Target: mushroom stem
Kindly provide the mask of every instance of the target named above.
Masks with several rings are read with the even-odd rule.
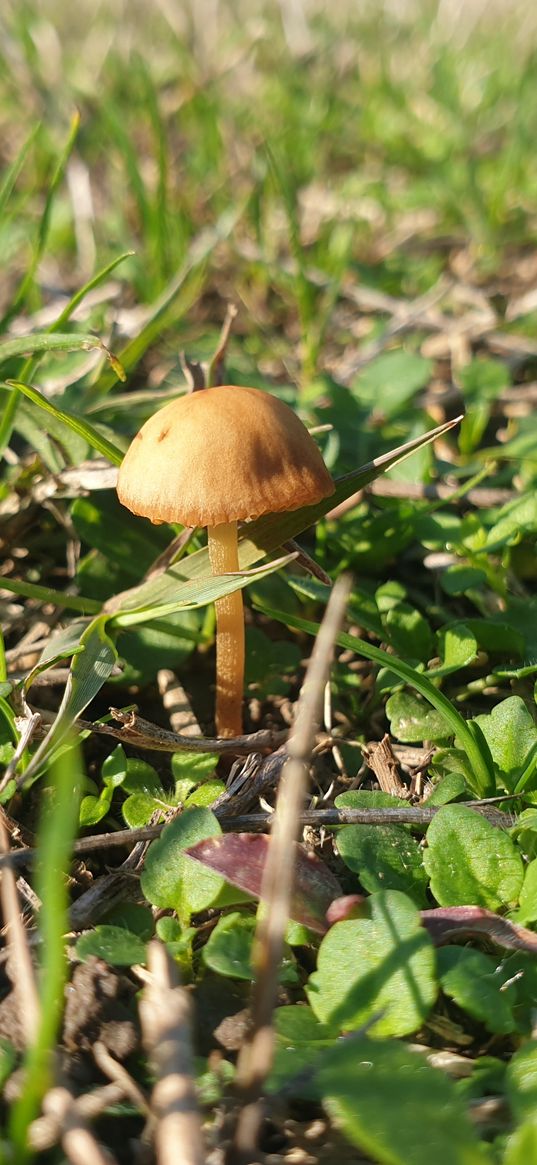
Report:
[[[217,630],[216,637],[216,725],[217,735],[221,737],[241,736],[242,732],[242,704],[244,681],[245,640],[242,590],[237,590],[215,602]],[[239,571],[237,521],[208,527],[208,552],[213,575]]]

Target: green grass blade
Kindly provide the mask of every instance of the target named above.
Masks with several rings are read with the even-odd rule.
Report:
[[[287,513],[270,514],[245,525],[239,537],[239,560],[241,569],[248,569],[267,555],[273,553],[286,542],[314,524],[330,510],[351,496],[388,469],[450,429],[457,422],[449,422],[377,458],[336,481],[335,493],[314,506],[307,507]],[[178,588],[187,579],[206,577],[210,574],[207,548],[185,558],[176,566],[172,566],[162,575],[116,596],[114,607],[116,612],[174,601]]]
[[[75,655],[71,664],[69,676],[62,701],[55,720],[27,767],[24,774],[25,783],[41,773],[46,766],[50,763],[58,748],[70,733],[76,720],[95,697],[109,677],[117,657],[115,647],[107,631],[107,616],[101,616],[95,618],[87,627],[80,638],[80,645],[84,650]]]
[[[98,614],[101,609],[101,604],[96,600],[77,595],[72,595],[43,585],[28,583],[22,580],[1,577],[0,589],[4,589],[21,596],[45,603],[52,603],[57,607],[77,611],[85,615]]]
[[[37,124],[32,130],[13,161],[6,170],[0,189],[0,220],[3,216],[13,189],[22,170],[31,147],[36,137],[40,127]]]
[[[97,287],[123,262],[134,255],[135,251],[126,251],[117,257],[93,276],[81,289],[74,294],[60,314],[48,330],[51,333],[55,332],[69,320],[75,310],[88,294]]]
[[[38,920],[40,940],[40,973],[39,977],[40,1017],[35,1043],[29,1048],[23,1067],[24,1075],[22,1091],[12,1110],[10,1128],[16,1160],[22,1164],[31,1157],[26,1138],[29,1125],[39,1112],[41,1101],[53,1080],[53,1056],[64,1007],[64,992],[68,971],[65,942],[65,935],[69,928],[68,920],[69,900],[67,873],[69,858],[77,829],[81,782],[81,761],[78,749],[73,746],[55,761],[51,774],[55,793],[53,805],[46,799],[38,837],[38,860],[36,874],[36,893],[41,902]]]
[[[90,446],[100,453],[115,465],[119,466],[123,458],[123,453],[88,422],[64,410],[58,408],[34,387],[18,381],[10,380],[6,384],[24,395],[40,408],[52,415],[59,421],[85,439]]]
[[[382,667],[387,668],[420,693],[444,718],[452,733],[458,740],[468,756],[475,780],[473,791],[479,798],[493,795],[495,791],[495,777],[493,761],[487,744],[481,732],[476,733],[477,724],[465,720],[441,691],[435,687],[427,677],[396,657],[349,633],[341,632],[336,639],[338,644],[361,655]],[[272,609],[256,602],[256,606],[269,616],[293,629],[304,631],[315,636],[319,629],[319,624],[292,614]]]
[[[53,335],[48,332],[31,334],[6,341],[0,343],[0,363],[16,357],[37,353],[44,353],[58,351],[64,352],[99,349],[106,355],[115,371],[122,367],[98,337],[90,334],[60,334]],[[119,379],[124,379],[124,377],[117,372]]]
[[[148,603],[136,605],[137,588],[130,592],[133,596],[133,604],[130,608],[122,606],[119,612],[113,619],[113,625],[124,628],[156,619],[160,619],[180,611],[205,606],[228,594],[245,587],[252,581],[264,578],[285,566],[297,556],[293,553],[274,560],[261,569],[243,573],[231,573],[219,576],[210,575],[192,580],[184,580],[176,587],[176,598],[166,603]],[[107,606],[110,611],[114,605],[113,599]]]
[[[76,111],[72,118],[69,134],[63,150],[59,158],[49,186],[39,226],[38,234],[30,264],[9,309],[0,325],[0,330],[5,330],[8,323],[14,317],[25,300],[34,280],[36,271],[45,249],[49,231],[51,214],[55,196],[64,175],[66,166],[74,146],[78,132],[80,121],[80,114]]]
[[[217,245],[229,237],[242,214],[242,207],[222,214],[214,226],[203,230],[191,243],[183,264],[153,305],[149,317],[141,330],[120,352],[121,365],[128,370],[135,367],[153,340],[161,336],[168,326],[182,312],[182,297],[186,296],[188,279],[197,273],[200,278],[205,264]],[[98,387],[101,394],[106,394],[114,384],[114,379],[109,370],[105,370],[99,381]]]

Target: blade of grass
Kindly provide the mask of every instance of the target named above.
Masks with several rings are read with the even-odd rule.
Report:
[[[100,453],[118,467],[123,459],[123,453],[88,422],[56,406],[34,387],[20,381],[10,380],[5,382],[7,387],[23,394],[41,409],[47,412],[86,440],[91,447]]]
[[[444,718],[452,733],[458,740],[468,756],[475,780],[472,790],[477,797],[489,797],[495,793],[495,776],[493,760],[484,737],[477,724],[465,721],[449,700],[427,677],[396,657],[349,633],[341,632],[336,639],[339,645],[354,652],[395,673],[401,679],[419,692]],[[276,610],[256,601],[255,606],[265,614],[293,629],[317,635],[319,624],[292,614]]]
[[[246,569],[316,523],[320,518],[385,471],[450,429],[458,422],[457,418],[377,458],[358,469],[336,480],[334,494],[316,505],[285,513],[270,514],[245,525],[239,537],[239,558],[241,569]],[[175,598],[178,586],[187,579],[206,577],[209,573],[208,552],[205,548],[185,558],[176,566],[172,566],[163,574],[116,596],[114,600],[114,613],[118,613],[167,602]]]
[[[22,580],[0,577],[0,590],[7,590],[13,593],[45,603],[52,603],[58,607],[78,611],[85,615],[98,614],[102,605],[96,600],[62,592],[46,586],[28,583]]]
[[[19,780],[21,784],[25,784],[41,773],[52,760],[59,746],[64,744],[72,729],[73,724],[99,691],[108,678],[117,659],[115,647],[107,631],[107,617],[101,615],[94,619],[86,628],[80,638],[80,645],[84,650],[76,654],[72,661],[68,679],[58,713],[45,738],[41,743]]]
[[[160,336],[181,312],[181,296],[187,294],[187,283],[190,276],[200,275],[208,259],[217,245],[229,237],[241,217],[243,210],[242,206],[221,215],[214,226],[200,232],[190,245],[185,259],[179,270],[152,306],[150,315],[142,329],[120,352],[120,359],[123,367],[129,370],[137,364],[153,340]],[[100,393],[104,396],[113,387],[114,381],[109,370],[105,370],[100,378],[97,386]]]
[[[30,149],[39,131],[40,127],[39,124],[33,128],[14,160],[6,170],[0,189],[0,220],[3,216],[13,189],[23,168]]]
[[[40,937],[41,966],[39,979],[40,1013],[35,1041],[28,1051],[24,1065],[24,1080],[21,1093],[11,1112],[10,1127],[16,1159],[22,1165],[32,1156],[27,1139],[29,1125],[39,1111],[41,1101],[52,1081],[53,1054],[64,1007],[64,992],[68,968],[64,937],[68,927],[68,888],[66,870],[77,828],[81,781],[81,762],[78,749],[74,745],[55,761],[51,775],[55,791],[54,804],[45,803],[47,808],[41,819],[38,842],[39,858],[36,880],[36,890],[41,903],[38,921]]]
[[[14,317],[25,300],[34,280],[37,269],[44,252],[49,232],[51,214],[55,196],[64,175],[66,166],[74,146],[80,125],[80,114],[76,111],[72,117],[70,129],[66,143],[58,161],[49,186],[34,248],[32,257],[27,271],[16,293],[8,310],[0,324],[0,332],[5,331],[8,324]]]
[[[55,332],[69,320],[76,309],[88,294],[97,287],[123,262],[128,258],[132,257],[136,253],[131,250],[123,253],[117,257],[93,276],[82,288],[73,295],[63,310],[48,330],[50,334]]]

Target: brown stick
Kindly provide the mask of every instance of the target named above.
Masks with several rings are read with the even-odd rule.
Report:
[[[294,871],[294,841],[298,834],[301,812],[309,774],[309,761],[321,712],[325,685],[327,681],[334,642],[342,621],[350,590],[350,578],[340,578],[334,588],[316,640],[300,697],[296,719],[288,745],[289,757],[281,780],[260,899],[266,904],[257,929],[252,958],[256,973],[252,1005],[252,1029],[239,1055],[237,1070],[237,1086],[242,1103],[229,1158],[235,1165],[247,1165],[257,1159],[257,1146],[264,1109],[260,1092],[272,1063],[274,1038],[272,1016],[276,1000],[278,972],[289,913]]]
[[[155,1141],[158,1165],[204,1165],[205,1157],[200,1120],[193,1080],[193,1067],[190,1028],[190,1000],[186,991],[178,985],[176,968],[164,945],[154,939],[148,946],[148,964],[151,976],[139,1005],[144,1043],[157,1077],[150,1103],[156,1119]]]

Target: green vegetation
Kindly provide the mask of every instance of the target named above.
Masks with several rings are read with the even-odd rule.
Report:
[[[537,18],[525,4],[366,3],[277,0],[99,5],[7,0],[0,16],[0,320],[0,613],[0,861],[4,941],[0,990],[1,1161],[70,1162],[75,1115],[122,1165],[144,1149],[156,1065],[141,1041],[137,1004],[154,938],[166,949],[195,1009],[194,1069],[207,1146],[218,1145],[245,1094],[235,1064],[260,960],[255,924],[266,908],[263,869],[269,843],[257,817],[275,802],[279,754],[330,593],[325,577],[353,576],[346,621],[336,637],[330,687],[312,764],[305,849],[296,847],[296,879],[277,980],[273,1065],[261,1086],[270,1120],[260,1150],[284,1161],[306,1143],[309,1159],[339,1160],[348,1146],[376,1165],[525,1165],[537,1155],[535,1002],[537,997],[537,410]],[[149,523],[120,507],[114,486],[122,455],[147,416],[179,393],[201,364],[217,382],[255,385],[281,396],[313,430],[337,489],[317,507],[245,522],[240,533],[240,573],[213,578],[202,532]],[[242,750],[268,754],[274,776],[250,802],[228,801],[230,761],[213,735],[215,600],[241,587],[247,608],[245,713],[246,733],[266,733]],[[185,710],[202,728],[177,751],[166,750],[163,732],[185,732]],[[129,1071],[132,1088],[110,1068],[111,1058]]]

